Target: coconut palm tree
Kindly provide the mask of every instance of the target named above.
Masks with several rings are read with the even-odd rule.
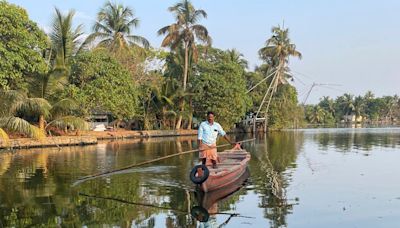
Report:
[[[11,90],[7,91],[0,91],[0,94],[2,98],[0,102],[0,127],[3,133],[2,135],[6,135],[4,130],[17,133],[22,133],[30,137],[38,139],[45,137],[44,131],[35,126],[31,124],[26,120],[21,117],[21,112],[29,112],[30,114],[37,113],[40,115],[49,115],[48,109],[50,106],[46,100],[40,98],[34,99],[28,99],[26,95],[18,91]]]
[[[398,96],[396,95],[394,96],[386,96],[382,97],[384,109],[387,112],[383,115],[390,120],[394,119],[393,118],[393,111],[398,101]]]
[[[356,116],[356,122],[358,118],[359,117],[364,115],[365,107],[366,104],[363,98],[364,97],[358,96],[354,98],[353,107],[354,105],[354,113]]]
[[[176,22],[170,25],[165,26],[158,31],[158,35],[165,35],[161,45],[163,47],[170,47],[173,51],[183,46],[184,54],[184,62],[182,84],[183,92],[186,92],[189,69],[189,59],[191,55],[194,60],[198,58],[198,50],[196,46],[196,40],[197,40],[208,46],[211,45],[211,38],[208,33],[208,30],[202,25],[198,24],[198,21],[202,18],[207,18],[207,13],[203,10],[195,9],[189,0],[183,0],[168,8],[169,11],[175,15]],[[176,125],[176,129],[180,129],[182,120],[182,115],[179,115]],[[180,112],[184,112],[184,101],[181,97],[179,104],[180,108]]]
[[[237,50],[233,48],[234,49],[229,49],[225,52],[228,54],[229,60],[235,63],[236,63],[241,66],[245,69],[249,68],[248,67],[248,61],[245,59],[244,58],[243,54],[238,51]]]
[[[261,48],[259,51],[260,58],[265,61],[277,70],[277,75],[276,81],[277,85],[287,83],[284,73],[288,71],[287,65],[289,62],[289,57],[296,57],[300,59],[302,58],[301,53],[296,49],[296,45],[292,43],[289,37],[289,29],[282,28],[279,26],[277,27],[273,27],[272,30],[273,35],[265,43],[265,47]]]
[[[133,30],[139,26],[139,19],[135,15],[133,9],[120,4],[110,2],[106,2],[100,10],[97,15],[97,20],[93,27],[94,32],[88,38],[86,42],[88,43],[93,41],[96,39],[100,39],[98,46],[106,48],[113,52],[119,52],[124,50],[128,50],[130,46],[134,45],[141,45],[147,49],[150,45],[149,41],[145,38],[137,35],[133,35]]]
[[[273,96],[276,92],[279,85],[288,83],[286,78],[290,77],[290,70],[288,66],[289,61],[289,57],[293,56],[294,57],[302,58],[301,53],[296,49],[296,45],[292,43],[289,37],[289,29],[282,28],[279,26],[277,27],[273,27],[272,30],[273,35],[265,43],[265,47],[261,48],[259,51],[260,58],[266,62],[270,66],[269,69],[272,70],[268,72],[266,78],[272,77],[267,90],[264,96],[260,106],[255,115],[254,120],[256,119],[267,97],[269,97],[265,113],[266,114],[264,127],[266,131],[268,117],[267,117],[271,101]],[[255,122],[253,125],[253,131],[255,131]]]
[[[350,94],[346,93],[343,96],[343,106],[345,114],[348,115],[352,114],[354,111],[354,96]]]
[[[321,106],[317,105],[313,108],[310,118],[310,122],[313,123],[323,123],[326,115],[326,113],[325,111]]]
[[[85,45],[81,45],[83,36],[83,24],[78,25],[74,30],[73,25],[73,18],[75,14],[74,10],[69,11],[66,15],[62,14],[58,8],[55,8],[55,14],[53,18],[52,26],[52,30],[49,35],[50,36],[51,44],[52,55],[54,55],[53,71],[62,71],[66,73],[69,73],[70,62],[73,56],[84,49]]]
[[[173,6],[167,9],[174,14],[175,14],[176,22],[170,25],[161,28],[158,32],[159,35],[166,35],[160,46],[165,47],[169,46],[173,50],[177,49],[181,45],[183,45],[185,59],[182,85],[184,90],[186,90],[187,81],[188,77],[189,57],[189,51],[193,51],[193,58],[197,60],[198,52],[195,41],[198,40],[202,42],[207,45],[211,45],[211,38],[208,33],[208,30],[204,26],[196,23],[202,18],[207,18],[207,13],[203,10],[196,10],[189,0],[184,0],[177,3]]]
[[[28,77],[30,86],[30,96],[50,99],[57,90],[61,90],[66,83],[70,70],[72,58],[77,54],[85,49],[87,44],[82,42],[83,34],[83,26],[79,25],[75,28],[73,28],[73,19],[75,12],[72,10],[65,14],[61,13],[59,9],[55,8],[55,13],[52,22],[52,29],[49,35],[49,46],[43,54],[43,58],[45,58],[48,65],[48,70],[45,74],[37,75],[33,75],[32,77]]]
[[[374,98],[375,96],[372,91],[367,91],[364,96],[364,99],[368,101],[369,100],[375,99]]]
[[[328,96],[323,96],[319,103],[319,105],[327,111],[327,112],[332,114],[332,117],[335,117],[336,112],[335,107],[335,103],[333,99]]]
[[[45,52],[43,57],[47,59],[48,67],[48,72],[45,74],[29,77],[30,86],[28,95],[30,99],[40,99],[57,104],[59,101],[56,95],[58,91],[62,90],[67,83],[72,59],[74,56],[85,49],[87,44],[82,42],[83,30],[83,26],[79,25],[75,28],[73,28],[73,18],[76,13],[72,10],[65,14],[61,13],[59,9],[55,8],[55,12],[52,23],[52,30],[49,35],[50,41],[49,47],[47,52]],[[43,131],[45,127],[45,120],[48,116],[40,114],[39,119],[39,126]]]
[[[39,139],[45,137],[45,131],[49,129],[49,127],[54,127],[62,129],[71,128],[84,130],[88,128],[88,123],[81,118],[72,115],[73,110],[78,110],[79,108],[74,101],[68,98],[61,100],[53,105],[51,105],[45,98],[34,98],[28,97],[26,93],[18,91],[11,90],[7,91],[0,91],[0,94],[3,99],[0,102],[0,122],[1,134],[4,135],[5,130],[10,132],[21,133],[33,138]],[[40,127],[37,127],[29,122],[37,119]],[[49,121],[45,126],[45,120],[48,119]]]

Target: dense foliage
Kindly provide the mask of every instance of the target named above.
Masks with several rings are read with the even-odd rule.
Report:
[[[349,94],[345,94],[334,99],[329,97],[323,97],[317,105],[308,105],[305,107],[306,113],[306,118],[309,123],[318,124],[328,124],[328,125],[341,122],[375,123],[379,124],[381,123],[390,124],[396,121],[400,118],[400,100],[397,95],[391,96],[375,97],[372,92],[368,91],[364,96],[356,96]]]
[[[80,103],[82,108],[88,113],[91,111],[97,111],[110,112],[116,119],[128,119],[133,117],[137,114],[138,92],[127,70],[122,67],[119,63],[106,52],[99,50],[100,51],[89,52],[78,55],[74,60],[72,65],[70,79],[71,84],[69,88],[70,95]]]
[[[27,86],[26,77],[29,75],[34,75],[46,72],[47,69],[45,60],[42,56],[42,52],[45,51],[47,39],[43,31],[39,29],[35,22],[30,20],[26,11],[18,6],[8,3],[4,1],[0,1],[0,84],[0,89],[25,89]]]
[[[0,61],[0,93],[5,94],[20,94],[7,100],[3,99],[2,123],[13,123],[13,125],[0,124],[0,138],[8,138],[7,133],[16,133],[38,138],[45,134],[65,132],[76,129],[84,129],[87,121],[96,113],[106,114],[119,122],[124,121],[127,129],[169,129],[192,128],[205,118],[205,113],[211,109],[218,115],[217,119],[227,130],[233,127],[247,115],[261,111],[258,117],[266,117],[270,126],[277,129],[299,126],[301,112],[297,104],[297,93],[287,80],[289,76],[288,60],[289,56],[302,57],[289,37],[287,28],[273,27],[271,36],[259,51],[263,64],[253,71],[249,71],[247,62],[241,53],[234,49],[223,50],[211,47],[211,38],[206,27],[198,23],[208,15],[204,10],[198,9],[188,0],[182,0],[167,9],[175,16],[174,22],[160,29],[157,34],[165,36],[161,45],[169,50],[152,48],[147,39],[134,33],[140,21],[131,7],[115,2],[106,2],[97,14],[97,20],[92,26],[92,32],[84,40],[83,25],[74,26],[74,11],[62,12],[56,8],[51,23],[51,30],[47,36],[29,19],[25,10],[1,0],[0,15],[0,57],[8,61]],[[24,101],[31,105],[26,108],[11,108],[10,104],[19,104]],[[278,72],[274,77],[268,77],[273,71]],[[268,104],[263,101],[266,93]],[[14,122],[5,121],[13,118]]]
[[[218,120],[224,127],[228,128],[239,121],[244,116],[251,101],[249,97],[246,93],[246,83],[243,68],[237,63],[230,60],[227,53],[218,49],[213,49],[208,52],[207,57],[201,60],[196,67],[195,76],[191,82],[193,86],[193,91],[195,94],[193,101],[193,106],[195,110],[195,114],[201,119],[205,117],[207,110],[212,110],[219,116]]]

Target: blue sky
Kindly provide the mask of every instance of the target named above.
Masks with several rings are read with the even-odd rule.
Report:
[[[378,96],[400,94],[400,72],[398,67],[400,48],[400,1],[394,0],[336,0],[332,1],[324,0],[281,0],[277,1],[263,0],[193,0],[194,7],[204,9],[208,14],[208,19],[201,21],[208,29],[213,39],[213,46],[224,49],[235,48],[244,54],[245,58],[249,60],[251,70],[256,65],[261,63],[258,57],[257,52],[271,34],[271,27],[283,23],[289,28],[292,41],[296,43],[298,50],[302,52],[304,58],[300,61],[293,58],[290,63],[295,78],[294,84],[299,91],[299,100],[302,101],[313,82],[332,85],[315,87],[306,103],[316,103],[321,96],[328,96],[335,97],[346,92],[358,95],[370,90]],[[49,29],[55,5],[64,12],[70,9],[76,9],[76,24],[83,23],[89,33],[97,11],[103,5],[105,1],[89,0],[36,0],[12,0],[8,1],[26,8],[31,18],[44,28]],[[166,9],[177,1],[175,0],[120,0],[117,1],[134,8],[136,15],[141,21],[140,27],[136,30],[136,34],[146,37],[151,43],[153,47],[159,47],[162,39],[155,34],[159,28],[173,22],[173,17]]]

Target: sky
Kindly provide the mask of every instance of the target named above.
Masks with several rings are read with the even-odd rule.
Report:
[[[258,51],[270,36],[272,26],[283,25],[289,29],[291,39],[303,56],[302,60],[290,59],[290,67],[294,76],[293,85],[297,88],[299,95],[299,102],[303,102],[313,83],[317,84],[312,90],[306,102],[316,104],[322,96],[329,96],[334,98],[345,93],[361,95],[370,90],[377,96],[400,94],[400,71],[398,67],[400,58],[400,0],[281,0],[277,1],[264,0],[191,0],[195,7],[207,11],[208,18],[199,22],[206,26],[213,40],[213,46],[222,49],[229,49],[234,48],[241,52],[249,62],[250,70],[262,63],[258,56]],[[72,8],[76,11],[75,24],[84,24],[86,30],[89,34],[97,13],[105,1],[94,0],[8,0],[26,9],[31,19],[39,24],[45,30],[49,31],[55,6],[65,13]],[[178,0],[118,0],[118,2],[133,8],[136,16],[140,19],[140,26],[133,32],[147,38],[153,47],[159,48],[162,38],[155,33],[163,26],[173,23],[174,17],[166,9]]]

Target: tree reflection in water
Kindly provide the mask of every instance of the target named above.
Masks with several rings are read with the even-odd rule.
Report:
[[[89,180],[75,187],[70,187],[72,183],[81,176],[125,166],[163,156],[196,148],[196,137],[182,137],[178,138],[157,138],[141,140],[128,140],[105,142],[98,145],[81,147],[55,148],[21,150],[14,153],[4,152],[0,154],[0,208],[1,226],[14,226],[18,227],[31,226],[63,226],[68,227],[101,225],[127,227],[135,226],[142,227],[164,226],[171,227],[196,227],[196,221],[188,211],[197,203],[193,191],[193,186],[188,177],[188,172],[198,160],[198,153],[173,157],[165,161],[160,161],[149,166],[133,169],[121,174]],[[260,207],[265,208],[265,216],[276,226],[286,224],[285,217],[292,209],[285,196],[285,189],[289,183],[282,174],[289,168],[293,167],[301,139],[299,135],[280,133],[273,134],[259,138],[257,144],[252,146],[245,145],[246,149],[252,152],[253,157],[250,162],[251,180],[255,190],[261,197]],[[226,216],[220,223],[234,221],[239,215],[225,211],[235,211],[236,204],[240,201],[240,197],[248,194],[248,188],[240,188],[238,191],[221,201],[217,200],[217,214]],[[95,196],[109,197],[137,203],[137,205],[79,195],[79,192]],[[236,141],[250,136],[237,136]],[[162,215],[162,224],[155,218]],[[150,207],[143,204],[157,206]]]
[[[294,168],[296,159],[303,142],[303,134],[300,132],[293,132],[272,132],[267,135],[263,135],[259,136],[258,141],[251,149],[253,152],[251,163],[252,170],[252,180],[255,186],[255,190],[259,193],[261,198],[260,207],[265,208],[265,217],[269,219],[271,227],[283,227],[287,226],[286,216],[291,213],[293,209],[293,204],[288,202],[285,189],[288,187],[290,180],[288,179],[290,174],[284,172],[290,168]]]

